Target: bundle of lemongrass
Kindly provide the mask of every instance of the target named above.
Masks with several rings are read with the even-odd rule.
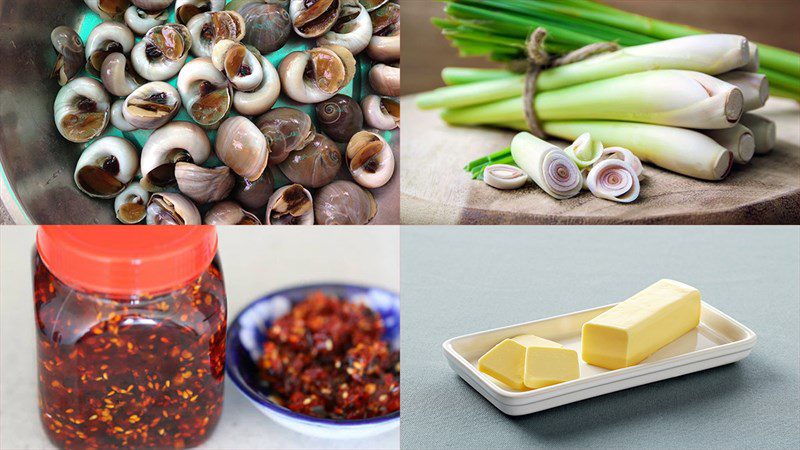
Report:
[[[537,79],[533,109],[543,131],[551,136],[572,140],[587,132],[596,140],[612,146],[629,149],[641,160],[684,175],[706,180],[720,180],[728,174],[733,163],[746,164],[755,153],[767,153],[775,143],[775,125],[767,119],[747,112],[762,107],[769,96],[769,86],[765,76],[752,72],[755,66],[748,41],[740,35],[708,35],[692,36],[626,48],[567,65],[542,70]],[[445,108],[441,115],[447,123],[455,125],[488,125],[523,130],[528,130],[523,99],[525,76],[502,70],[468,69],[444,69],[442,76],[447,86],[419,96],[416,103],[423,109]],[[487,165],[519,163],[509,148],[470,163],[466,168],[476,178],[481,178]]]
[[[544,48],[550,53],[560,55],[592,43],[604,41],[614,41],[624,47],[639,45],[687,36],[707,33],[707,31],[645,17],[617,9],[592,0],[444,0],[447,17],[443,19],[434,19],[434,24],[441,28],[444,35],[466,56],[485,55],[496,61],[508,61],[524,58],[527,38],[535,28],[542,27],[548,30],[550,36]],[[767,45],[751,43],[751,52],[755,55],[760,55],[760,72],[769,77],[773,95],[800,100],[800,54]]]

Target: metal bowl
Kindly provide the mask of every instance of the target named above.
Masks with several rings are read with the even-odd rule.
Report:
[[[0,28],[3,38],[0,44],[0,179],[0,197],[16,223],[59,224],[117,224],[112,200],[101,201],[84,196],[73,183],[73,170],[85,145],[68,142],[58,133],[53,120],[53,104],[60,87],[50,76],[56,56],[50,40],[50,32],[59,25],[67,25],[76,29],[84,40],[100,19],[80,0],[0,0]],[[372,191],[379,205],[378,213],[371,224],[399,224],[399,166],[393,178],[386,186]],[[372,64],[365,55],[358,55],[359,70],[353,82],[341,92],[359,100],[369,93],[368,72]],[[265,56],[276,66],[290,52],[311,47],[315,41],[301,39],[295,35],[283,49]],[[275,107],[290,106],[302,109],[314,118],[314,105],[300,105],[282,95]],[[399,163],[399,129],[391,132],[379,132],[391,143]],[[123,135],[140,148],[150,132],[138,131]],[[277,187],[286,182],[279,170],[275,170]],[[344,168],[339,178],[350,179]],[[188,117],[184,110],[179,119]]]

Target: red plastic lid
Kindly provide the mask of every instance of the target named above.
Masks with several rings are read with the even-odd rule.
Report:
[[[58,278],[69,285],[86,291],[119,295],[142,294],[162,292],[185,285],[197,277],[208,268],[216,254],[218,241],[215,227],[209,226],[130,226],[41,226],[37,233],[37,246],[38,252],[47,268]]]

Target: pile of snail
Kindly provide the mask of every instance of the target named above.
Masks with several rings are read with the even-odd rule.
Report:
[[[176,224],[368,224],[378,209],[370,190],[387,184],[395,173],[395,156],[381,132],[399,128],[400,60],[400,12],[397,0],[84,0],[87,5],[105,21],[93,29],[84,43],[74,29],[62,26],[51,32],[52,43],[58,53],[53,75],[62,86],[53,105],[57,129],[66,140],[87,145],[79,160],[73,176],[79,191],[97,199],[114,199],[116,215],[121,223]],[[364,51],[370,58],[369,82],[373,93],[358,101],[339,92],[353,80],[357,70],[356,56]],[[289,53],[276,68],[265,56],[284,47],[293,34],[312,41],[309,49]],[[111,125],[121,131],[154,130],[140,150],[125,138],[107,135]],[[314,105],[317,127],[307,113],[293,107],[274,107],[281,94],[300,104]],[[273,170],[280,170],[291,184],[275,189]],[[334,180],[345,163],[353,181]],[[174,120],[183,107],[192,121]],[[218,159],[224,165],[208,167]],[[208,134],[217,131],[213,144]]]

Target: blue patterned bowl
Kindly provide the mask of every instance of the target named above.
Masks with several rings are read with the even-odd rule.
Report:
[[[280,424],[298,432],[313,436],[329,438],[361,438],[379,434],[399,426],[400,412],[370,419],[350,420],[323,419],[294,412],[272,401],[269,389],[260,382],[256,363],[261,355],[267,331],[274,321],[288,313],[293,305],[306,299],[309,294],[319,291],[353,302],[363,303],[382,316],[386,328],[384,338],[393,349],[400,349],[400,300],[397,294],[378,288],[338,284],[317,284],[282,290],[265,296],[248,305],[235,319],[228,329],[226,372],[236,386],[261,412]]]

